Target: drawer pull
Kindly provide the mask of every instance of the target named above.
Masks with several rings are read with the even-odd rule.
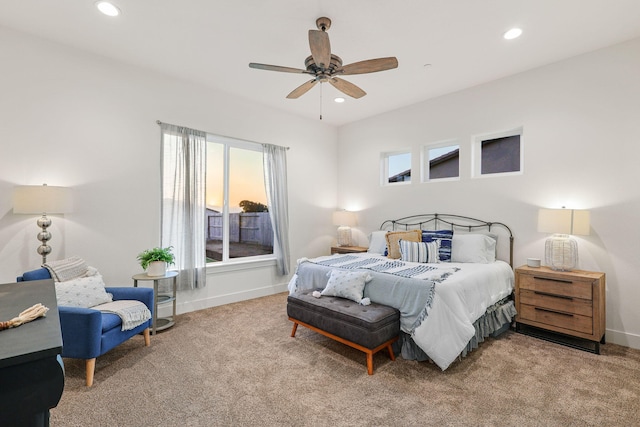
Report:
[[[563,312],[546,309],[538,307],[535,307],[535,310],[538,311],[542,311],[551,313],[556,314],[563,315],[569,317],[573,317],[574,315],[570,313]]]
[[[543,280],[555,282],[560,282],[570,284],[574,282],[571,280],[560,279],[552,278],[545,277],[533,276],[535,280]]]
[[[534,291],[535,294],[540,295],[547,296],[555,298],[570,300],[573,300],[573,298],[568,296],[560,295],[544,292],[538,291]]]

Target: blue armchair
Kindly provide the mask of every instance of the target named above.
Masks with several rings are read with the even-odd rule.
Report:
[[[63,306],[58,306],[63,343],[62,357],[84,359],[86,366],[86,385],[91,386],[93,382],[96,358],[137,334],[143,333],[146,347],[150,345],[150,336],[149,329],[152,319],[131,330],[121,331],[122,321],[116,314],[104,313],[94,309]],[[139,287],[106,287],[106,292],[113,294],[113,300],[137,300],[143,302],[153,314],[153,289]],[[51,275],[47,269],[40,268],[25,273],[17,278],[17,282],[50,279]]]

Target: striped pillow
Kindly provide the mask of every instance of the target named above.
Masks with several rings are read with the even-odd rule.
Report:
[[[431,242],[436,240],[440,240],[439,253],[439,262],[451,262],[451,252],[452,246],[453,230],[422,230],[422,242]]]
[[[399,241],[400,252],[402,261],[424,263],[439,263],[438,252],[440,241],[436,240],[432,242],[414,242],[402,240]]]

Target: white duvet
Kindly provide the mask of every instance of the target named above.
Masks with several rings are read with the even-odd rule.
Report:
[[[457,267],[461,269],[440,283],[436,284],[434,298],[425,320],[413,331],[412,338],[416,343],[442,370],[446,369],[461,353],[475,333],[473,323],[484,314],[488,307],[508,296],[512,292],[514,278],[513,271],[509,265],[501,260],[489,264],[447,263],[452,267]]]

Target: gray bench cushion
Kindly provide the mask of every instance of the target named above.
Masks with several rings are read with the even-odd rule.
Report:
[[[387,306],[375,303],[365,306],[343,298],[327,296],[316,298],[312,296],[313,290],[305,290],[288,296],[287,314],[292,318],[367,348],[373,349],[397,336],[400,331],[400,314],[397,309]]]

